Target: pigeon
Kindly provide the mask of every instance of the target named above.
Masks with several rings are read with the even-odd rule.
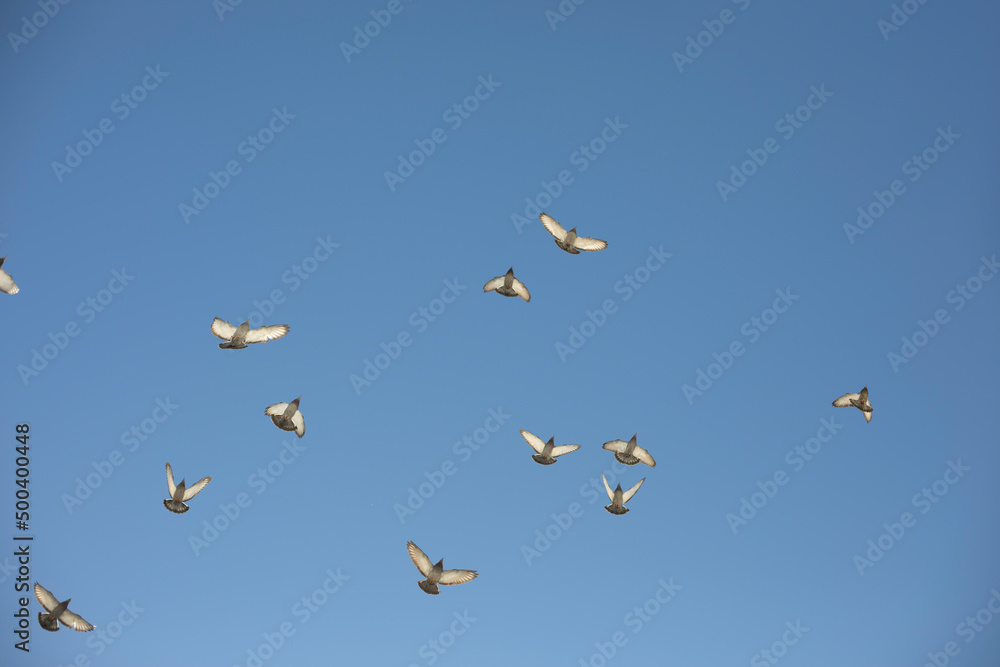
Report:
[[[94,626],[78,615],[68,610],[69,599],[60,603],[54,595],[36,582],[34,589],[36,598],[41,605],[48,613],[38,612],[39,623],[43,629],[54,632],[59,630],[59,622],[68,627],[80,632],[87,632],[93,630]]]
[[[574,451],[580,448],[580,444],[575,444],[558,446],[554,446],[554,437],[544,444],[540,438],[525,430],[521,429],[520,433],[527,442],[537,453],[532,455],[532,459],[536,462],[543,465],[550,465],[556,463],[556,458]]]
[[[868,394],[867,385],[858,393],[848,393],[836,399],[832,404],[835,407],[855,407],[861,410],[867,422],[871,421],[873,409],[868,399]]]
[[[265,414],[270,416],[274,424],[279,428],[285,431],[295,431],[300,439],[304,434],[304,418],[302,413],[298,409],[299,403],[301,396],[290,403],[280,403],[269,406],[265,409]]]
[[[610,513],[617,515],[621,515],[629,512],[629,508],[624,506],[638,490],[646,478],[642,479],[627,491],[623,492],[620,483],[619,483],[614,491],[609,486],[603,472],[602,477],[609,498],[612,502],[604,508]]]
[[[496,277],[487,282],[484,286],[484,292],[495,291],[504,296],[509,297],[520,296],[525,302],[530,302],[531,296],[528,290],[523,283],[515,278],[512,267],[505,275]]]
[[[617,461],[625,465],[634,465],[641,462],[651,467],[655,467],[655,461],[648,451],[636,444],[637,434],[635,434],[630,441],[615,440],[604,443],[603,449],[614,452],[614,456]]]
[[[289,326],[284,324],[265,326],[250,330],[249,321],[245,322],[238,327],[233,327],[229,322],[216,317],[213,321],[211,328],[212,334],[228,342],[219,344],[220,349],[244,349],[250,344],[270,341],[284,336],[289,331]]]
[[[0,268],[0,291],[9,294],[15,294],[19,292],[19,289],[12,277],[6,272]],[[0,258],[0,267],[1,267],[6,257],[5,255],[4,257]]]
[[[189,508],[184,501],[188,501],[196,495],[212,480],[212,476],[207,476],[187,489],[183,478],[179,485],[175,485],[171,465],[167,461],[166,468],[168,491],[171,497],[163,501],[164,505],[169,511],[180,514],[187,512]]]
[[[607,242],[598,239],[578,236],[575,227],[568,232],[556,221],[545,213],[541,213],[539,217],[546,230],[555,238],[555,242],[558,247],[571,254],[579,254],[580,250],[587,251],[598,251],[607,248]]]
[[[477,571],[466,570],[443,570],[443,558],[436,564],[432,565],[428,557],[410,540],[407,546],[410,557],[417,568],[427,579],[418,582],[418,586],[426,593],[436,595],[440,593],[438,585],[455,585],[465,583],[475,579],[478,575]]]

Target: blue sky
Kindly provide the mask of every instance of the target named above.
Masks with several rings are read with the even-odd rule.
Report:
[[[881,3],[710,2],[561,5],[557,3],[304,3],[293,8],[248,0],[234,7],[202,0],[165,5],[5,3],[4,215],[0,251],[21,292],[0,297],[4,346],[7,506],[13,515],[16,424],[30,424],[30,529],[9,535],[33,535],[29,575],[99,628],[90,634],[42,632],[32,597],[30,655],[4,643],[3,664],[190,665],[663,665],[923,665],[933,658],[964,666],[991,664],[1000,651],[997,521],[998,271],[996,7],[978,3]],[[215,318],[292,326],[284,339],[238,351],[220,350],[208,327]],[[448,567],[478,569],[479,579],[427,597],[405,549],[408,539]],[[610,246],[574,257],[559,250],[538,221],[538,210]],[[165,511],[164,461],[189,481],[214,476],[183,516]],[[583,447],[552,466],[536,466],[518,429]],[[263,408],[301,396],[307,431],[301,440],[272,426]],[[659,465],[624,468],[599,446],[635,433]],[[625,517],[603,511],[602,471],[626,488],[646,477]],[[481,285],[511,268],[533,293],[531,303],[481,292]],[[830,402],[868,385],[874,419]],[[7,614],[18,610],[14,557],[0,568]]]

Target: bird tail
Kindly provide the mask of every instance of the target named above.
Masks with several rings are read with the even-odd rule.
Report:
[[[440,592],[438,585],[430,582],[426,580],[418,581],[418,586],[426,593],[436,595]]]
[[[616,515],[621,515],[625,514],[629,512],[628,508],[624,506],[617,506],[610,504],[604,508],[609,512]]]
[[[640,462],[637,457],[618,452],[614,452],[614,456],[617,461],[625,465],[634,465]]]
[[[59,626],[58,621],[51,616],[51,614],[39,612],[38,615],[38,620],[41,627],[49,631],[59,631]]]
[[[175,513],[182,514],[188,511],[189,507],[185,503],[171,499],[167,499],[163,501],[164,506],[170,511]]]
[[[219,348],[222,349],[230,349],[233,347],[231,342],[226,341],[228,342],[219,343]]]
[[[555,463],[556,459],[551,457],[547,457],[540,454],[532,455],[532,459],[536,462],[543,465],[550,465]]]

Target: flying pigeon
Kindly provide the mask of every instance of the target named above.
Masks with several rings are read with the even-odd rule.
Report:
[[[625,503],[631,499],[641,486],[645,479],[645,477],[627,491],[623,492],[620,483],[619,483],[614,491],[609,486],[603,472],[602,477],[609,498],[612,502],[604,508],[609,512],[616,515],[621,515],[629,512],[629,508],[625,507]]]
[[[265,409],[265,414],[270,416],[274,424],[279,428],[285,431],[295,431],[300,439],[304,434],[304,418],[302,413],[298,409],[299,403],[301,396],[290,403],[280,403],[269,406]]]
[[[625,465],[634,465],[641,462],[651,467],[655,467],[655,461],[648,451],[636,444],[637,434],[635,434],[630,441],[615,440],[604,443],[603,449],[614,452],[614,456],[617,461]]]
[[[166,468],[168,491],[171,497],[163,501],[164,505],[169,511],[180,514],[187,512],[190,508],[184,503],[196,495],[212,480],[212,476],[207,476],[187,489],[183,478],[179,485],[175,485],[171,466],[167,461]]]
[[[250,330],[249,321],[245,322],[238,327],[233,327],[229,322],[216,317],[213,321],[211,328],[212,334],[228,342],[218,344],[221,349],[244,349],[250,344],[270,341],[284,336],[289,331],[289,326],[284,324],[265,326]]]
[[[87,632],[93,630],[94,626],[78,615],[68,610],[69,599],[60,603],[54,595],[37,583],[34,588],[36,598],[41,605],[48,613],[38,612],[39,623],[43,629],[50,631],[59,631],[59,622],[66,626],[80,632]]]
[[[15,294],[19,292],[19,289],[12,277],[5,271],[0,268],[0,291],[9,294]],[[6,258],[6,256],[0,258],[0,267]]]
[[[519,296],[527,302],[530,302],[531,295],[523,283],[515,278],[512,267],[505,275],[493,278],[484,285],[484,292],[495,291],[503,296],[510,297]]]
[[[546,230],[555,238],[555,242],[558,247],[571,254],[579,254],[579,250],[588,251],[598,251],[607,248],[607,242],[598,239],[578,236],[575,227],[568,232],[556,221],[545,213],[541,213],[539,217]]]
[[[440,593],[438,585],[455,585],[465,583],[475,579],[478,575],[477,571],[465,570],[443,570],[443,558],[436,564],[432,565],[428,557],[410,540],[407,546],[410,557],[417,568],[427,579],[418,582],[418,586],[426,593],[436,595]]]
[[[537,454],[532,455],[532,459],[536,462],[543,465],[550,465],[556,463],[556,458],[574,451],[580,448],[580,444],[575,444],[558,446],[554,446],[554,437],[544,444],[540,438],[525,430],[521,429],[520,432],[522,436]]]
[[[867,385],[858,393],[848,393],[836,399],[832,404],[835,407],[855,407],[861,410],[867,422],[871,421],[873,409],[868,399],[868,394]]]

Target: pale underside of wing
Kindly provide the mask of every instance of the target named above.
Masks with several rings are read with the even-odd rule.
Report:
[[[456,570],[447,570],[443,571],[438,583],[445,585],[455,585],[469,582],[477,577],[477,572],[475,571],[454,569]]]
[[[297,410],[291,419],[292,422],[295,427],[295,431],[298,436],[301,437],[304,435],[305,426],[304,428],[304,418],[302,413]]]
[[[530,293],[526,287],[522,282],[515,278],[512,282],[512,288],[517,295],[527,302],[530,302]]]
[[[637,483],[627,491],[623,493],[622,502],[624,504],[634,496],[645,480],[645,477]]]
[[[60,616],[59,621],[68,627],[80,632],[85,632],[93,630],[94,626],[75,613],[67,609]]]
[[[412,542],[407,542],[407,549],[413,562],[422,575],[429,576],[433,566],[426,554],[421,550]]]
[[[636,457],[641,462],[651,467],[655,467],[655,461],[648,451],[636,444],[631,454]]]
[[[257,329],[251,329],[247,334],[245,341],[247,344],[265,342],[279,338],[285,335],[289,329],[289,325],[281,324],[283,325],[276,325],[264,326]]]
[[[55,596],[41,586],[40,584],[36,583],[34,589],[36,598],[43,608],[47,611],[51,612],[59,603]]]
[[[0,291],[9,294],[15,294],[19,292],[19,289],[12,277],[7,272],[0,269]]]
[[[556,239],[561,240],[566,236],[566,230],[556,221],[545,213],[540,213],[540,220],[547,231]]]
[[[168,488],[168,494],[172,499],[175,493],[176,487],[171,466],[168,461],[166,464],[166,472]]]
[[[216,317],[213,321],[211,328],[212,333],[218,337],[225,340],[230,340],[237,329],[227,321],[223,320],[220,318]]]
[[[619,440],[612,440],[614,441],[609,441],[603,444],[602,447],[604,449],[612,452],[623,453],[627,447],[629,443],[625,441]]]
[[[608,496],[611,501],[614,502],[614,492],[609,485],[603,473],[602,474],[602,478]]]
[[[504,284],[505,276],[499,276],[494,278],[487,282],[484,286],[484,292],[488,292],[493,291],[500,287]]]
[[[191,486],[186,488],[182,500],[187,501],[189,500],[199,493],[212,480],[212,476],[207,476]]]
[[[271,416],[281,416],[287,408],[289,404],[285,403],[278,403],[267,407],[264,414]]]
[[[537,454],[542,454],[545,444],[542,440],[533,434],[525,430],[521,429],[520,432],[522,436]]]
[[[833,407],[847,407],[851,406],[851,400],[857,400],[861,397],[859,393],[848,393],[836,399],[833,403]]]
[[[597,251],[605,249],[607,246],[607,242],[602,240],[588,237],[577,237],[572,245],[578,249],[584,251]]]
[[[870,422],[872,417],[872,410],[864,410],[863,413],[866,420],[866,422]]]
[[[552,449],[551,455],[553,458],[561,456],[567,454],[576,450],[580,448],[580,444],[571,444],[567,445],[557,446]]]

